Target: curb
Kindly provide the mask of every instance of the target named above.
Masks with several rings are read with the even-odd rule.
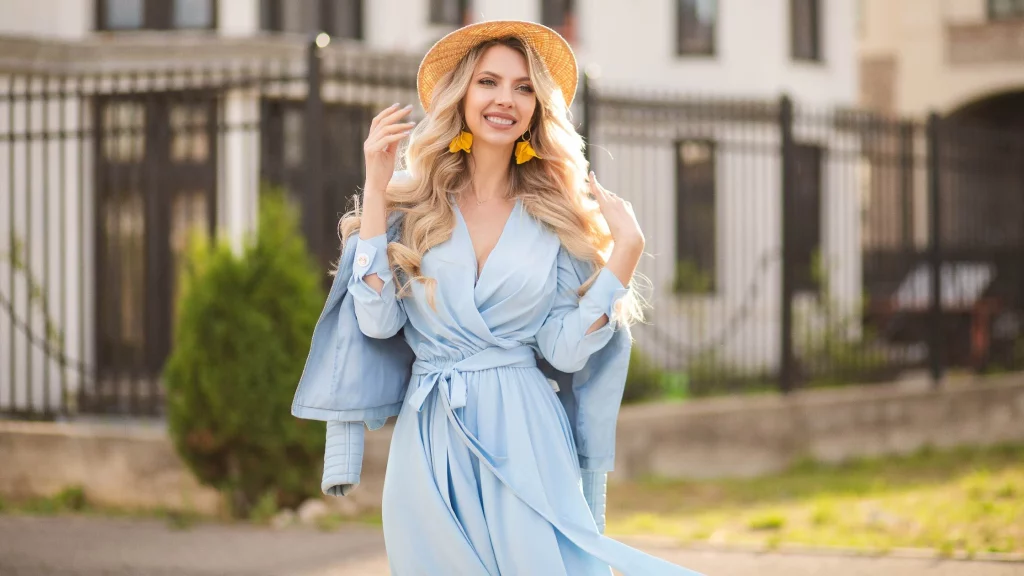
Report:
[[[964,551],[958,551],[950,555],[943,555],[937,549],[925,548],[895,547],[887,550],[879,550],[862,548],[813,546],[781,543],[773,546],[750,544],[714,544],[703,542],[688,542],[669,537],[657,536],[621,536],[611,535],[622,541],[645,547],[665,549],[683,549],[693,551],[758,554],[776,554],[798,556],[836,556],[892,558],[914,560],[938,560],[999,563],[1024,563],[1024,553],[1007,553],[981,552],[970,554]]]

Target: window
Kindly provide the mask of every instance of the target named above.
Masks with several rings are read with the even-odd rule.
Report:
[[[576,42],[575,29],[575,0],[542,0],[541,5],[541,10],[542,24],[551,28],[558,32],[570,42]]]
[[[216,0],[98,0],[97,5],[96,29],[110,31],[122,30],[139,30],[212,29],[216,28]]]
[[[1005,20],[1020,19],[1024,18],[1024,0],[988,0],[988,16],[989,20]]]
[[[468,23],[467,19],[468,13],[468,0],[430,0],[430,24],[437,24],[455,26],[462,26]]]
[[[795,174],[791,210],[786,226],[790,233],[789,238],[793,243],[790,253],[794,259],[794,289],[800,291],[817,291],[821,272],[819,258],[821,245],[822,193],[821,181],[823,152],[820,146],[805,144],[795,144],[793,149]]]
[[[363,0],[261,0],[261,26],[263,30],[304,34],[313,34],[321,31],[335,37],[362,40],[364,35],[363,18]]]
[[[678,294],[707,293],[715,291],[716,259],[716,211],[715,144],[709,141],[688,140],[677,143],[676,158],[676,234],[675,245],[676,263],[672,290]]]
[[[717,0],[677,0],[677,40],[676,51],[677,55],[711,55],[715,53],[715,30],[717,19]]]
[[[791,51],[793,60],[818,61],[822,60],[820,31],[821,25],[820,0],[790,0],[791,30]]]

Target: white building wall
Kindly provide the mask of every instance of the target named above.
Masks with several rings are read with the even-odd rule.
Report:
[[[0,0],[0,35],[28,36],[67,40],[76,40],[84,38],[92,30],[95,11],[94,0]]]
[[[642,325],[635,331],[641,346],[698,352],[713,348],[720,359],[752,369],[774,368],[778,357],[779,310],[779,216],[781,179],[776,140],[768,136],[759,153],[732,153],[720,145],[716,165],[717,292],[708,296],[676,296],[671,289],[675,263],[675,151],[670,142],[639,147],[594,134],[593,159],[598,176],[605,185],[633,202],[654,258],[644,258],[640,271],[652,281],[653,321],[665,328],[660,335]],[[788,0],[721,0],[714,57],[675,56],[675,3],[665,0],[658,2],[578,2],[576,51],[582,68],[598,71],[595,86],[644,87],[693,95],[769,98],[788,92],[795,102],[822,108],[854,104],[857,92],[854,0],[825,1],[822,63],[794,62],[790,57]],[[858,176],[853,159],[829,157],[837,135],[827,132],[823,181],[823,249],[833,271],[833,289],[845,308],[854,307],[860,295]],[[258,177],[258,134],[221,135],[218,176],[218,223],[236,245],[255,223]],[[366,45],[375,49],[420,53],[453,28],[429,25],[427,0],[374,0],[365,3]],[[1,0],[0,34],[27,34],[75,40],[92,34],[94,0],[41,0],[31,3]],[[228,38],[259,34],[259,0],[219,0],[218,33]],[[540,16],[540,0],[515,3],[499,0],[474,0],[471,20],[519,19],[536,21]],[[224,120],[234,125],[257,114],[258,100],[240,90],[227,96],[221,109]],[[695,136],[710,137],[719,143],[750,138],[750,125],[718,124]],[[69,276],[69,293],[92,290],[92,244],[80,247],[86,275]],[[68,173],[83,176],[81,185],[69,183],[64,195],[71,206],[82,189],[91,197],[90,161]],[[92,347],[91,324],[68,324],[69,350],[78,350],[81,337]],[[84,299],[87,317],[94,311],[92,295]],[[856,142],[839,143],[839,147],[856,150]],[[6,242],[10,234],[0,229],[0,242]],[[92,201],[85,202],[89,224]],[[813,136],[796,134],[801,141],[813,140]],[[0,148],[0,164],[8,157]],[[25,357],[20,347],[15,358]],[[8,116],[0,109],[0,122]]]
[[[44,113],[51,128],[62,125],[70,134],[89,129],[89,107],[72,100],[64,105],[17,102],[12,106],[7,100],[8,78],[0,77],[0,133],[16,135],[16,142],[0,142],[0,241],[0,291],[11,300],[11,310],[3,310],[0,323],[0,411],[57,411],[61,406],[62,386],[71,404],[85,377],[75,367],[64,371],[57,360],[62,352],[71,361],[85,361],[87,372],[95,366],[95,308],[93,183],[93,150],[78,145],[75,138],[42,142],[38,137],[27,143],[26,129],[39,133]],[[49,329],[52,352],[47,355],[44,342],[32,340],[46,339]],[[25,90],[23,78],[14,83],[15,94]],[[35,286],[44,289],[34,297]],[[16,323],[10,321],[9,313],[13,312]],[[8,125],[13,111],[14,125]]]
[[[987,0],[900,0],[862,0],[864,21],[858,51],[859,58],[893,58],[895,65],[893,96],[895,114],[923,118],[930,112],[948,113],[974,101],[1004,92],[1020,91],[1024,86],[1024,67],[1019,57],[1008,57],[1005,53],[1005,32],[997,33],[999,29],[1008,29],[1018,37],[1022,34],[1019,22],[991,22],[989,31],[978,31],[972,48],[976,57],[975,62],[959,63],[951,61],[950,28],[963,25],[985,26]]]

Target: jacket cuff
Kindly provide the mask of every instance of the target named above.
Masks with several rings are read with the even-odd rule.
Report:
[[[383,233],[368,239],[358,238],[356,246],[353,264],[353,276],[359,280],[370,274],[377,274],[385,284],[392,279],[392,273],[388,262],[386,250],[387,244],[387,233]]]
[[[327,424],[327,432],[324,461],[324,468],[321,486],[322,492],[327,495],[338,496],[346,495],[359,484],[364,446],[364,430],[362,422],[352,422],[330,421]]]
[[[588,327],[602,315],[608,315],[609,323],[613,328],[617,325],[617,310],[621,305],[622,299],[628,294],[628,290],[615,275],[607,268],[602,268],[594,282],[580,301],[580,307],[587,312],[587,316],[584,320],[583,325]]]
[[[581,474],[582,488],[585,498],[589,506],[596,525],[600,533],[604,533],[606,521],[607,479],[607,473],[583,470]]]

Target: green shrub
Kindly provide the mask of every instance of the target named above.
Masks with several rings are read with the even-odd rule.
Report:
[[[636,348],[635,343],[631,351],[623,398],[623,403],[631,403],[663,397],[662,371]]]
[[[82,487],[77,485],[68,487],[62,490],[54,496],[55,505],[59,510],[78,511],[85,509],[87,502],[85,493]]]
[[[290,403],[309,348],[311,334],[324,300],[321,279],[299,232],[297,214],[280,192],[269,191],[261,194],[258,232],[237,255],[222,241],[212,245],[199,234],[191,239],[180,278],[181,296],[177,313],[172,352],[164,372],[170,433],[179,453],[200,481],[229,495],[232,514],[244,518],[260,497],[272,490],[279,506],[296,506],[302,499],[318,494],[326,429],[322,423],[297,419],[290,416]]]

